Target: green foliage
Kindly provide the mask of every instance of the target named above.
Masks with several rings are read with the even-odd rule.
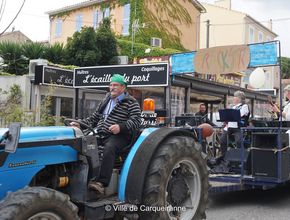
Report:
[[[40,122],[37,123],[38,126],[50,126],[55,125],[55,120],[51,113],[52,103],[52,96],[48,95],[44,97],[45,98],[41,101],[40,116]]]
[[[65,48],[65,64],[71,64],[77,66],[86,66],[105,65],[110,64],[110,60],[117,55],[117,45],[115,36],[110,27],[111,25],[109,18],[104,18],[96,33],[92,27],[86,27],[82,28],[81,32],[75,32],[72,38],[68,38],[68,42]]]
[[[99,62],[100,65],[107,65],[112,58],[117,55],[117,44],[115,36],[111,29],[111,23],[109,18],[104,18],[100,26],[97,31],[96,36],[96,43],[101,53],[101,58]]]
[[[4,60],[4,64],[7,66],[3,68],[3,71],[9,73],[17,75],[22,75],[27,73],[28,69],[29,60],[23,55],[23,49],[21,44],[14,43],[10,42],[3,42],[1,43],[0,44],[0,55]]]
[[[45,46],[44,44],[36,42],[30,42],[22,44],[7,42],[2,42],[0,45],[0,55],[4,60],[4,64],[8,67],[2,68],[6,73],[16,75],[21,75],[29,73],[28,72],[29,59],[35,59],[44,58],[49,60],[52,62],[58,62],[63,63],[64,49],[62,44],[56,44],[52,46]]]
[[[13,84],[8,91],[4,91],[0,90],[0,93],[2,98],[0,104],[0,117],[6,126],[13,122],[20,122],[24,126],[44,126],[55,125],[56,121],[56,117],[52,116],[51,112],[52,104],[52,95],[53,89],[51,86],[49,92],[44,98],[41,103],[40,112],[40,122],[36,123],[34,122],[35,114],[36,113],[24,111],[21,104],[23,96],[19,85]],[[4,99],[4,95],[6,98]]]
[[[15,74],[6,73],[8,72],[0,72],[0,76],[13,76]]]
[[[164,49],[155,47],[151,47],[145,44],[137,43],[134,44],[134,53],[132,56],[131,52],[132,42],[130,41],[119,39],[117,41],[119,49],[120,49],[120,54],[125,55],[127,55],[131,61],[135,58],[134,57],[152,56],[156,56],[169,55],[175,53],[180,53],[181,51],[174,49],[169,49],[171,48]],[[144,51],[149,48],[150,48],[151,50],[151,52],[149,54]]]
[[[19,85],[13,84],[10,88],[10,90],[8,94],[8,98],[9,102],[11,102],[15,104],[21,104],[22,96],[21,89]]]
[[[7,96],[6,100],[2,100],[0,104],[0,118],[5,121],[5,123],[9,124],[12,122],[22,122],[23,117],[24,113],[21,107],[21,103],[22,97],[21,90],[19,85],[14,84],[10,87],[9,91],[1,91],[2,94]]]
[[[131,0],[118,0],[116,1],[118,5],[123,6],[133,1]]]
[[[44,59],[46,59],[53,63],[64,63],[64,57],[65,53],[64,46],[62,43],[56,43],[56,44],[48,46],[44,48]]]
[[[131,8],[130,27],[131,27],[134,20],[138,18],[139,20],[139,24],[145,23],[147,28],[140,28],[139,32],[136,33],[136,42],[142,42],[140,43],[150,44],[151,37],[157,37],[162,38],[162,43],[164,48],[172,48],[184,51],[185,50],[180,41],[180,37],[182,34],[178,28],[178,24],[190,25],[192,22],[191,16],[185,7],[177,0],[168,1],[164,0],[150,0],[146,1],[142,0],[131,0]],[[150,5],[157,9],[157,13],[151,9]],[[162,13],[166,17],[170,19],[164,19],[164,17],[159,15]],[[135,1],[137,1],[136,4],[136,10],[135,7]],[[184,0],[189,2],[192,0]],[[133,31],[130,28],[130,33]]]
[[[132,24],[134,21],[134,20],[138,19],[139,23],[140,24],[144,23],[144,14],[143,10],[144,6],[144,0],[131,0],[130,7],[131,11],[130,12],[130,19],[129,32],[131,36],[132,34]],[[142,43],[149,44],[150,42],[148,43],[143,40],[140,36],[142,36],[141,34],[137,32],[135,36],[136,37],[136,41]]]
[[[68,38],[68,41],[65,50],[65,63],[68,64],[84,67],[82,66],[93,66],[98,65],[101,57],[101,53],[97,45],[96,44],[96,33],[92,27],[85,27],[83,28],[82,28],[81,32],[76,32],[74,33],[72,38]]]
[[[70,70],[73,70],[79,66],[70,65],[66,65],[58,64],[50,62],[48,62],[49,67],[50,66],[53,66],[59,68]]]
[[[288,78],[286,79],[290,78],[290,58],[286,57],[282,57],[281,59],[282,71],[282,78]]]
[[[42,43],[36,42],[32,42],[28,43],[22,44],[22,48],[23,54],[24,56],[30,59],[34,59],[43,58],[44,53],[45,49],[45,47]]]
[[[47,94],[43,97],[41,101],[40,114],[40,121],[34,125],[41,126],[48,126],[59,125],[63,125],[63,118],[61,117],[53,116],[52,114],[52,110],[54,106],[53,103],[53,96],[55,92],[55,87],[53,86],[49,86],[49,90]]]

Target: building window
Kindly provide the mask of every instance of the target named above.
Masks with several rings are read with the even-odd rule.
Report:
[[[124,4],[124,10],[123,25],[122,35],[128,36],[129,34],[130,17],[130,4],[126,4],[125,6]]]
[[[250,27],[249,30],[249,43],[255,43],[254,32],[254,28]]]
[[[258,42],[263,42],[264,38],[263,36],[263,32],[259,31],[258,36]]]
[[[76,18],[76,31],[80,32],[83,24],[83,15],[77,15]]]
[[[101,10],[96,10],[93,14],[93,26],[95,30],[98,28],[104,17],[105,18],[106,18],[110,16],[110,8],[107,8],[105,9],[103,11]]]
[[[56,27],[55,31],[55,35],[56,37],[60,37],[62,33],[62,21],[63,20],[60,19],[56,20],[55,26],[56,24],[55,28]]]
[[[70,118],[72,118],[73,100],[72,98],[71,98],[61,97],[61,103],[60,112],[60,116]]]
[[[182,115],[185,111],[185,88],[178,87],[174,86],[172,86],[171,95],[171,119],[173,124],[175,121],[175,117],[178,116]]]
[[[97,10],[93,12],[93,26],[95,30],[98,28],[99,24],[99,20],[98,15],[99,17],[99,11]]]
[[[104,11],[104,18],[106,18],[110,16],[110,8],[106,8]]]
[[[98,21],[97,28],[98,28],[103,19],[104,12],[100,10],[98,12]]]

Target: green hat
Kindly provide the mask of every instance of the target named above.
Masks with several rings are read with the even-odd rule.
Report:
[[[119,74],[114,74],[111,78],[111,82],[116,82],[124,85],[127,86],[127,81],[126,83],[125,77]]]

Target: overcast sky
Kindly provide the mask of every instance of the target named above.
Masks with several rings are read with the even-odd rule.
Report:
[[[273,31],[280,36],[278,38],[281,42],[282,52],[282,56],[290,57],[290,0],[232,0],[232,9],[246,13],[258,21],[267,26],[267,21],[271,19],[273,20]],[[8,30],[9,32],[13,26],[15,30],[19,30],[25,34],[28,37],[34,41],[39,41],[48,40],[49,32],[49,21],[48,16],[45,12],[84,1],[85,0],[26,0],[25,4],[20,14]],[[6,28],[13,18],[22,4],[23,0],[6,0],[6,6],[1,20],[0,21],[0,31],[2,32]],[[215,0],[199,0],[202,2],[213,3]]]
[[[277,40],[281,40],[281,48],[282,56],[290,57],[290,0],[232,0],[232,9],[243,12],[249,15],[267,27],[268,27],[268,22],[271,18],[273,21],[273,30],[278,36]],[[215,0],[201,0],[200,2],[214,3]]]

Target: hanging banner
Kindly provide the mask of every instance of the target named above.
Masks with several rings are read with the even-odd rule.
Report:
[[[73,85],[73,71],[71,70],[64,69],[53,67],[48,66],[44,66],[43,68],[43,72],[42,83],[48,85],[58,86],[65,87],[72,87]]]
[[[100,66],[77,68],[74,69],[74,87],[80,87],[78,88],[89,87],[91,88],[96,87],[108,87],[110,83],[111,78],[114,74],[118,74],[123,75],[128,83],[128,87],[161,86],[168,86],[168,63],[155,63],[153,64],[147,64],[125,65]]]
[[[194,63],[195,55],[196,52],[189,52],[191,53],[187,53],[173,54],[171,57],[171,61],[172,75],[175,75],[189,73],[194,73],[195,71]]]
[[[173,75],[196,72],[202,74],[224,74],[229,73],[242,72],[249,68],[263,66],[268,66],[279,65],[278,54],[278,41],[271,41],[273,42],[268,42],[245,45],[241,45],[223,46],[201,49],[199,51],[195,52],[179,54],[173,54],[171,57],[171,61],[172,73]]]
[[[277,51],[277,41],[273,42],[268,42],[264,43],[254,44],[249,45],[250,51],[250,62],[249,67],[267,66],[270,65],[277,65],[279,64]]]
[[[248,45],[234,45],[232,46],[225,46],[208,48],[197,51],[194,62],[195,70],[197,73],[212,74],[223,74],[227,73],[240,72],[246,70],[249,64],[250,58],[250,53]]]

